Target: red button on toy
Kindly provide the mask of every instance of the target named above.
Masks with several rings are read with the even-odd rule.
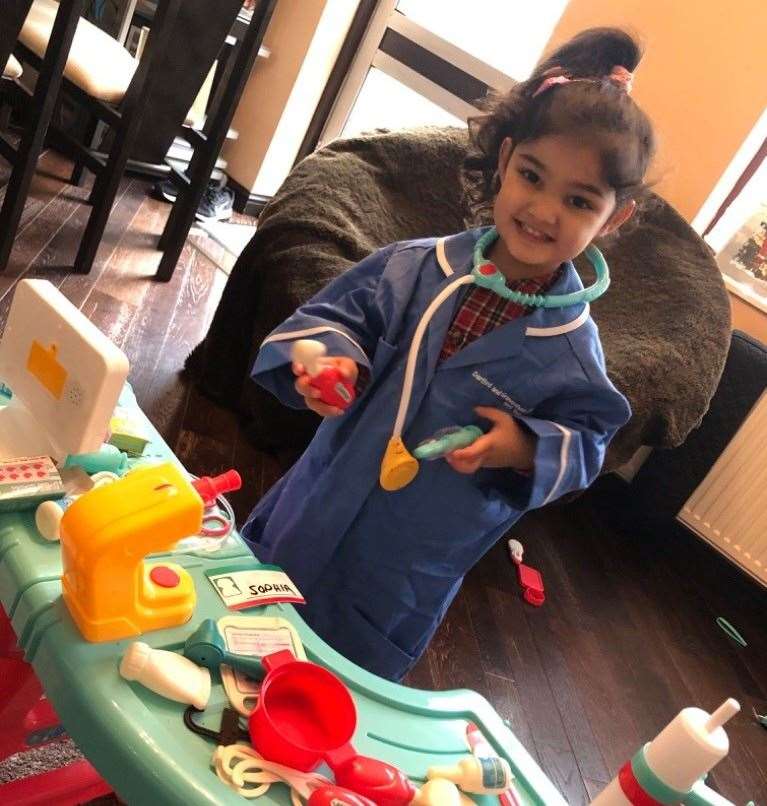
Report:
[[[480,267],[479,272],[483,275],[488,276],[492,275],[496,273],[496,269],[494,265],[486,264]]]
[[[150,580],[161,587],[168,588],[176,587],[180,582],[180,578],[178,574],[170,568],[165,566],[156,566],[150,570]]]

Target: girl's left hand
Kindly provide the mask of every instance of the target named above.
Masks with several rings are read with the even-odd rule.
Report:
[[[490,431],[477,439],[471,446],[454,451],[444,457],[455,471],[466,474],[475,473],[480,467],[493,468],[511,468],[524,473],[533,470],[536,444],[536,437],[516,421],[514,417],[499,409],[488,407],[476,407],[475,411],[482,417],[491,421],[493,425]]]

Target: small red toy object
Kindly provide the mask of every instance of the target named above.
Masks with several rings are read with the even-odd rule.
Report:
[[[533,605],[538,606],[542,605],[545,600],[545,592],[542,577],[539,571],[525,564],[519,563],[517,569],[519,583],[522,588],[525,601]]]
[[[310,339],[301,339],[293,343],[291,350],[291,360],[296,364],[302,366],[309,377],[311,386],[320,391],[320,401],[343,410],[353,403],[356,395],[353,383],[343,376],[339,369],[330,363],[331,359],[326,359],[326,348],[324,344],[318,341]]]
[[[336,783],[369,799],[378,806],[408,806],[417,794],[416,786],[396,767],[380,760],[358,755],[350,748],[351,754],[346,758],[341,758],[342,753],[328,755],[327,760],[333,771]]]
[[[354,387],[341,373],[336,367],[328,367],[310,379],[310,385],[320,391],[320,401],[343,410],[353,403],[356,395]]]
[[[217,497],[231,491],[235,491],[241,488],[241,478],[238,472],[233,469],[214,477],[204,476],[190,482],[202,499],[206,508],[213,505]]]
[[[316,789],[310,796],[307,802],[307,806],[377,806],[374,802],[369,799],[347,789],[338,786],[328,785]]]
[[[524,549],[521,543],[514,538],[508,541],[508,546],[512,560],[517,568],[518,580],[523,592],[523,597],[525,601],[534,606],[541,606],[545,600],[545,593],[543,581],[540,572],[522,562]]]

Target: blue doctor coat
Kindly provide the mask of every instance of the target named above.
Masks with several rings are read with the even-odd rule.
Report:
[[[473,411],[477,405],[492,406],[513,414],[537,436],[534,472],[527,477],[508,469],[481,469],[473,475],[458,474],[444,461],[422,462],[416,479],[402,490],[387,493],[379,485],[379,470],[399,404],[408,349],[422,313],[441,289],[472,269],[472,250],[483,228],[446,238],[395,243],[366,258],[310,300],[264,341],[253,369],[253,378],[291,407],[304,405],[294,386],[290,355],[292,341],[305,337],[323,341],[330,356],[348,356],[372,372],[368,386],[344,415],[324,420],[303,456],[255,507],[242,531],[259,559],[283,567],[308,600],[300,614],[321,637],[352,661],[381,676],[399,680],[421,655],[468,571],[523,513],[588,485],[599,473],[609,439],[631,417],[628,403],[607,378],[597,329],[585,304],[559,309],[542,309],[498,327],[438,365],[440,351],[463,292],[459,290],[439,308],[429,325],[417,359],[414,387],[402,437],[411,450],[439,429],[452,425],[489,425]],[[550,293],[563,294],[583,288],[573,265],[568,264]]]

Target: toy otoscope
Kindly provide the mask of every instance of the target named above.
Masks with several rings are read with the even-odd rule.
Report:
[[[463,285],[475,284],[488,289],[504,298],[525,306],[558,308],[591,302],[601,296],[609,286],[609,270],[601,252],[591,244],[584,252],[596,271],[596,281],[589,287],[573,293],[554,295],[534,295],[512,290],[507,287],[504,276],[485,256],[485,252],[499,237],[496,228],[492,227],[476,242],[473,258],[473,269],[469,274],[461,276],[441,290],[426,309],[417,326],[408,354],[402,391],[393,431],[381,464],[380,475],[380,484],[386,491],[396,491],[408,485],[416,476],[419,466],[417,459],[407,450],[401,437],[412,393],[418,351],[427,327],[434,314],[444,301]]]
[[[712,715],[699,708],[685,708],[665,727],[657,737],[639,750],[632,759],[623,766],[616,777],[593,802],[591,806],[627,806],[634,804],[676,803],[691,806],[732,806],[731,802],[720,796],[703,783],[704,776],[727,755],[729,748],[728,737],[722,726],[740,710],[738,702],[730,697]]]
[[[291,356],[292,361],[303,365],[310,378],[310,385],[320,391],[320,401],[343,410],[347,408],[355,399],[354,385],[347,380],[335,366],[330,365],[326,355],[326,346],[319,341],[307,339],[302,339],[295,342],[292,347]]]

